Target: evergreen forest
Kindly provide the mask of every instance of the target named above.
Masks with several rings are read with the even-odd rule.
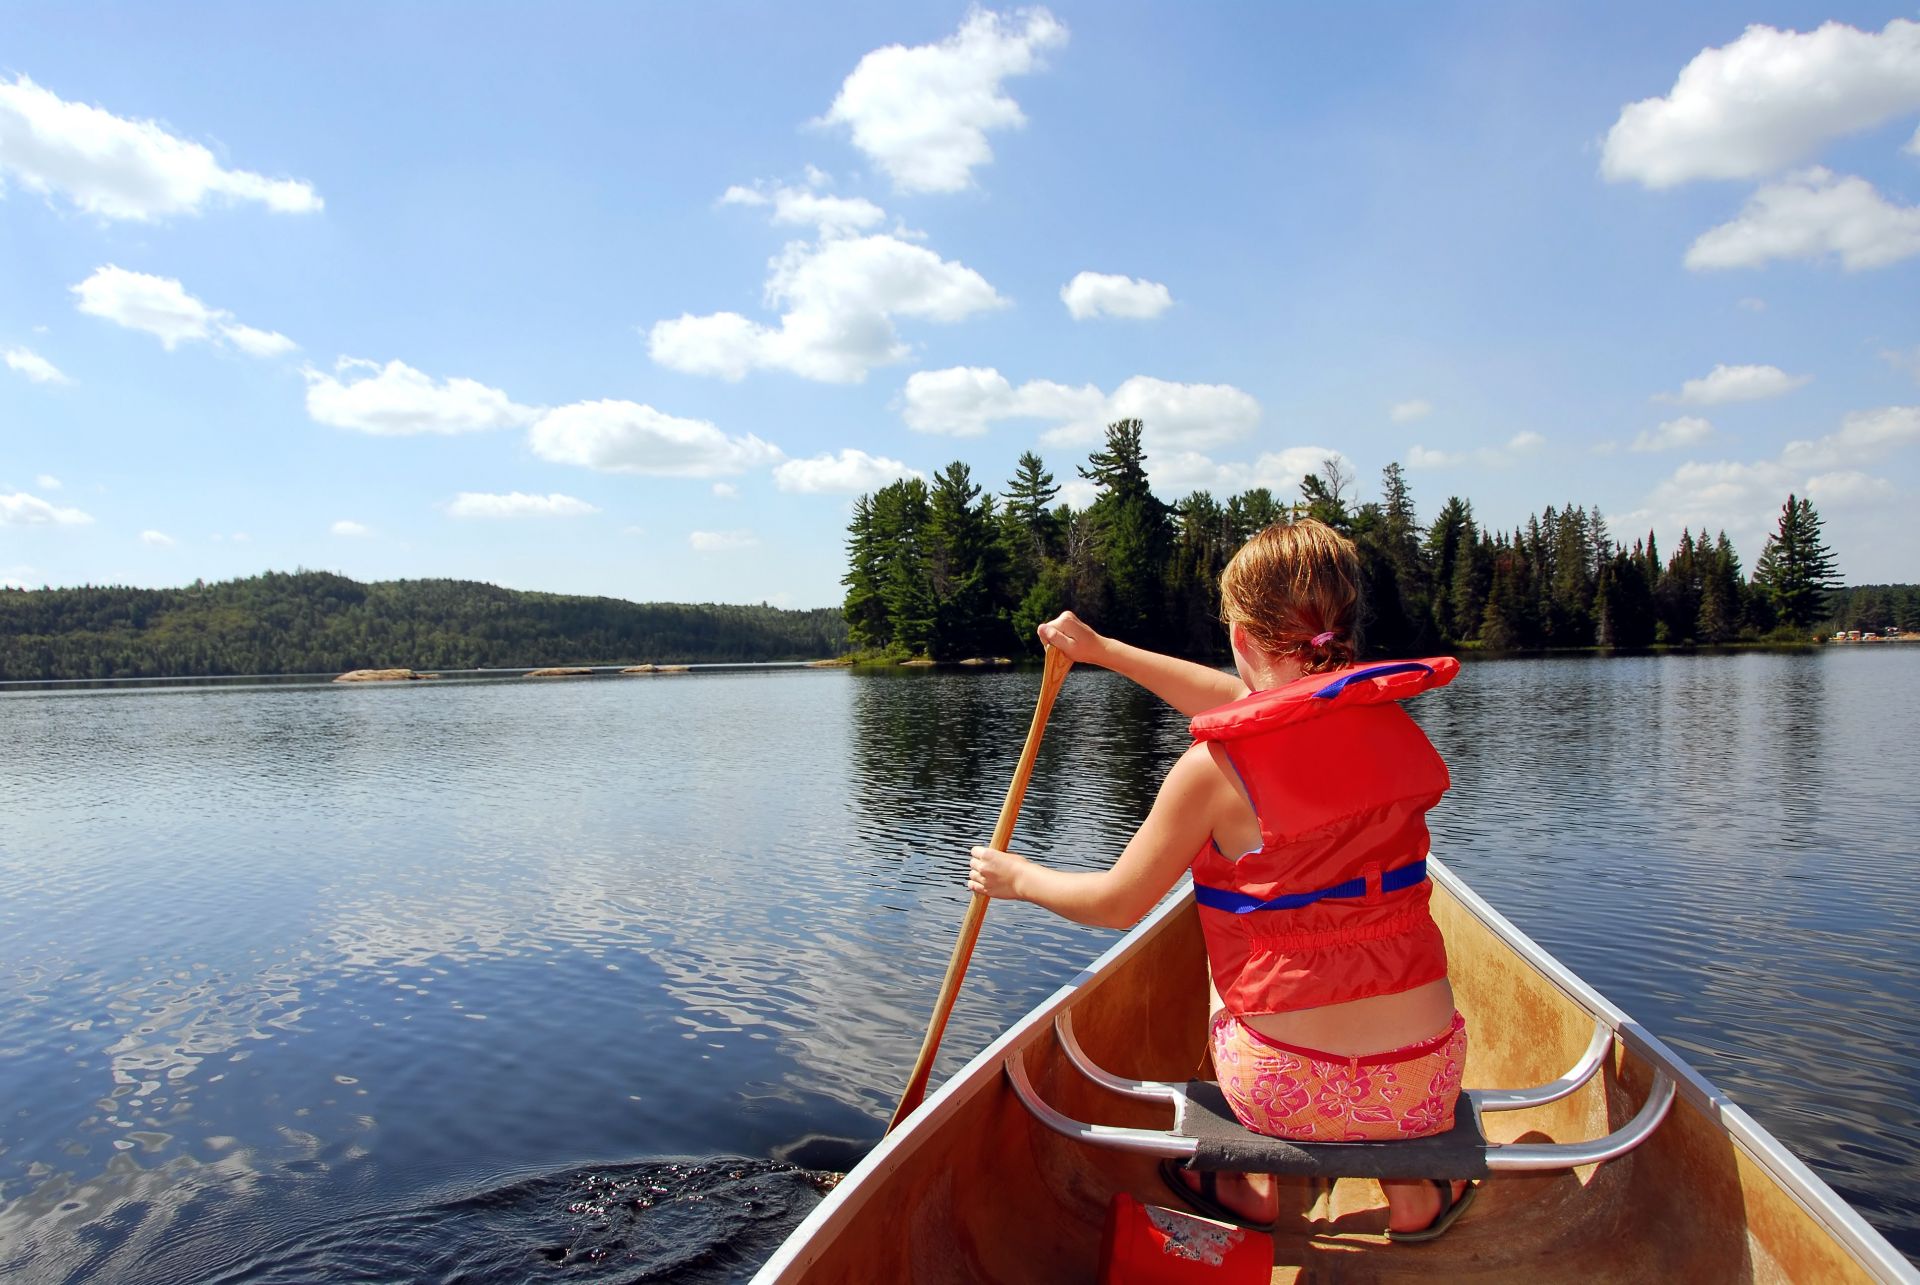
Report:
[[[1376,496],[1363,499],[1341,461],[1330,458],[1289,497],[1259,488],[1222,499],[1201,490],[1169,504],[1149,488],[1140,420],[1110,424],[1104,445],[1077,471],[1094,486],[1094,501],[1081,511],[1055,502],[1061,486],[1037,454],[1025,453],[1003,491],[986,491],[959,460],[928,481],[904,478],[856,500],[849,529],[845,613],[853,644],[874,657],[1016,655],[1035,652],[1034,626],[1069,608],[1116,638],[1183,655],[1219,659],[1227,655],[1218,599],[1218,576],[1239,544],[1270,523],[1311,516],[1352,537],[1361,556],[1369,606],[1362,642],[1367,655],[1403,655],[1450,649],[1639,648],[1766,640],[1804,642],[1832,620],[1837,582],[1818,514],[1804,497],[1787,496],[1775,532],[1749,575],[1724,532],[1685,531],[1664,554],[1651,531],[1628,542],[1609,533],[1596,505],[1549,506],[1512,531],[1477,521],[1470,500],[1452,495],[1424,525],[1400,464],[1385,467]],[[1837,601],[1869,603],[1905,628],[1916,628],[1912,586],[1894,586],[1845,594]]]
[[[667,663],[798,660],[837,656],[847,649],[847,630],[838,609],[791,611],[765,606],[638,604],[618,599],[515,591],[469,581],[430,579],[365,584],[329,573],[302,571],[161,590],[108,587],[0,591],[0,680],[18,680],[336,672],[366,667],[405,667],[418,669],[513,668],[568,663]]]

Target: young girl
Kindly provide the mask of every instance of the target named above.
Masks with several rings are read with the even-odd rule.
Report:
[[[1272,1136],[1308,1141],[1417,1138],[1451,1129],[1467,1037],[1447,980],[1444,945],[1428,910],[1426,814],[1449,785],[1444,763],[1396,701],[1451,679],[1458,665],[1450,658],[1353,668],[1360,603],[1358,559],[1351,541],[1311,519],[1268,527],[1239,550],[1221,577],[1222,602],[1239,677],[1102,637],[1070,612],[1039,628],[1040,638],[1078,663],[1099,664],[1138,682],[1191,718],[1195,742],[1169,771],[1150,813],[1113,867],[1102,873],[1063,873],[988,847],[973,848],[968,887],[987,896],[1027,900],[1079,923],[1131,927],[1191,867],[1209,961],[1212,1056],[1223,1092],[1245,1127]],[[1205,1213],[1265,1230],[1277,1217],[1278,1191],[1265,1175],[1197,1174],[1167,1164],[1162,1172],[1179,1196]],[[1471,1200],[1470,1183],[1384,1181],[1393,1239],[1430,1239],[1448,1228]]]

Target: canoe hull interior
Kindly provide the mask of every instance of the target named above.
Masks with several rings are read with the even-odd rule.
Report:
[[[1205,1045],[1204,951],[1190,898],[1167,906],[1083,975],[1019,1023],[924,1104],[915,1118],[887,1139],[796,1232],[758,1278],[763,1281],[1090,1282],[1096,1278],[1101,1231],[1110,1199],[1122,1190],[1150,1203],[1175,1204],[1159,1183],[1154,1160],[1076,1142],[1040,1126],[1015,1097],[1000,1066],[1007,1054],[1021,1055],[1042,1098],[1078,1121],[1163,1129],[1171,1122],[1168,1108],[1124,1099],[1088,1081],[1062,1054],[1052,1032],[1053,1015],[1070,1008],[1075,1033],[1094,1062],[1121,1076],[1180,1082],[1197,1072]],[[1555,1173],[1499,1175],[1488,1181],[1470,1215],[1438,1242],[1396,1246],[1384,1239],[1385,1207],[1376,1183],[1343,1178],[1330,1193],[1306,1180],[1283,1180],[1274,1277],[1276,1282],[1468,1280],[1533,1284],[1576,1277],[1609,1281],[1856,1281],[1915,1278],[1899,1256],[1879,1242],[1893,1266],[1850,1248],[1833,1219],[1865,1226],[1804,1170],[1812,1192],[1781,1183],[1777,1143],[1754,1151],[1723,1123],[1730,1115],[1753,1127],[1694,1074],[1680,1067],[1683,1089],[1661,1129],[1636,1151],[1606,1164]],[[1467,1087],[1522,1088],[1553,1081],[1578,1061],[1594,1033],[1595,1015],[1556,977],[1501,936],[1477,902],[1448,876],[1436,885],[1432,908],[1447,940],[1457,1000],[1471,1027]],[[1646,1098],[1663,1045],[1631,1038],[1621,1041],[1594,1081],[1558,1103],[1484,1117],[1493,1141],[1578,1141],[1622,1126]]]

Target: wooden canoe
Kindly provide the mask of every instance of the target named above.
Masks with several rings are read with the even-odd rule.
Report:
[[[1491,1143],[1579,1142],[1611,1134],[1633,1121],[1664,1072],[1678,1088],[1663,1121],[1641,1145],[1619,1159],[1551,1172],[1499,1173],[1487,1180],[1473,1210],[1440,1241],[1408,1247],[1384,1239],[1385,1203],[1372,1180],[1342,1179],[1330,1192],[1303,1179],[1282,1179],[1282,1212],[1275,1239],[1274,1282],[1462,1280],[1532,1284],[1570,1279],[1631,1282],[1920,1281],[1904,1257],[1759,1125],[1670,1050],[1508,923],[1435,860],[1433,910],[1447,940],[1457,998],[1472,1031],[1466,1086],[1511,1089],[1554,1082],[1594,1047],[1596,1023],[1615,1035],[1590,1082],[1557,1102],[1483,1117]],[[1117,1192],[1168,1205],[1151,1158],[1067,1138],[1041,1122],[1015,1094],[1006,1065],[1015,1058],[1038,1094],[1065,1116],[1117,1126],[1167,1129],[1171,1112],[1095,1085],[1064,1054],[1054,1023],[1064,1013],[1085,1056],[1121,1077],[1180,1082],[1193,1072],[1204,1044],[1204,954],[1190,893],[1173,898],[975,1058],[875,1149],[802,1223],[754,1278],[758,1282],[1093,1282],[1107,1206]]]

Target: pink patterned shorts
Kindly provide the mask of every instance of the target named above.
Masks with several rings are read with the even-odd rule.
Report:
[[[1239,1121],[1250,1130],[1273,1137],[1306,1142],[1397,1140],[1431,1136],[1452,1129],[1467,1048],[1465,1018],[1457,1011],[1447,1029],[1429,1040],[1388,1052],[1352,1057],[1286,1045],[1261,1034],[1224,1010],[1215,1017],[1210,1033],[1212,1054],[1221,1089]]]

